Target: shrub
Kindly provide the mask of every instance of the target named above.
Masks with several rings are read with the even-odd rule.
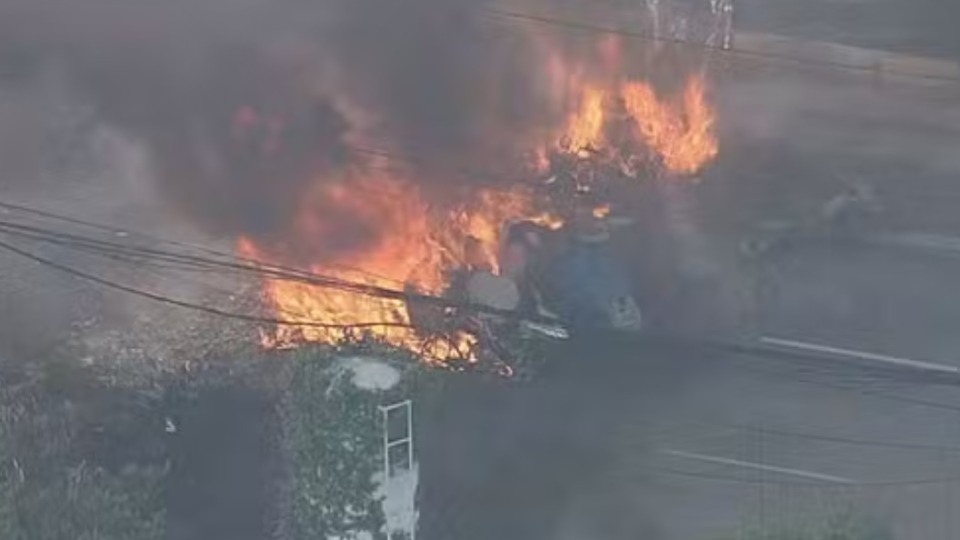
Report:
[[[101,399],[113,391],[96,383],[93,377],[79,368],[67,368],[71,387],[62,386],[60,379],[64,374],[61,366],[48,366],[36,373],[21,373],[5,377],[0,388],[0,539],[9,540],[159,540],[165,536],[161,483],[167,470],[161,465],[153,464],[130,465],[113,472],[84,452],[83,435],[96,429],[91,423],[87,400]]]

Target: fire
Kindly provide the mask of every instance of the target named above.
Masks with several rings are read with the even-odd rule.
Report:
[[[694,174],[717,155],[718,145],[713,131],[714,115],[706,101],[703,78],[695,75],[688,80],[679,103],[662,102],[647,83],[631,82],[621,88],[621,96],[627,112],[632,120],[635,134],[660,156],[666,169],[675,174]]]
[[[631,177],[652,164],[673,177],[691,177],[699,172],[718,155],[718,144],[715,132],[715,115],[707,96],[707,85],[701,72],[695,70],[685,81],[680,91],[668,96],[659,96],[649,81],[623,75],[638,65],[650,65],[651,55],[632,53],[617,36],[609,35],[594,43],[595,62],[564,53],[565,47],[548,35],[537,34],[531,38],[544,55],[543,76],[547,84],[545,97],[565,117],[558,130],[547,135],[536,152],[536,172],[551,170],[550,155],[555,154],[587,164],[588,169],[598,164],[612,170],[619,169]]]
[[[579,108],[569,120],[564,140],[560,144],[576,153],[589,148],[596,148],[601,143],[605,117],[604,110],[606,96],[603,90],[591,86],[584,89]]]
[[[611,210],[611,205],[607,203],[603,203],[593,208],[592,213],[593,217],[597,219],[603,219],[607,218],[610,214]]]
[[[548,215],[535,212],[529,195],[521,190],[482,190],[469,204],[431,205],[415,185],[401,178],[390,176],[362,176],[335,183],[324,182],[304,200],[297,223],[298,245],[314,245],[318,251],[334,253],[309,269],[319,275],[396,291],[411,287],[421,294],[441,295],[448,283],[448,272],[464,265],[485,266],[495,271],[497,247],[502,223],[526,216],[546,223]],[[412,327],[407,302],[398,298],[387,298],[290,280],[267,278],[263,288],[264,298],[278,319],[290,322],[261,333],[263,346],[270,348],[288,348],[304,342],[338,343],[362,337],[419,353],[430,362],[452,358],[473,359],[474,336],[455,329],[441,339],[429,339]],[[341,218],[353,221],[352,229],[370,233],[368,240],[338,252],[330,243],[350,230],[339,230],[331,209]],[[237,250],[247,258],[268,262],[272,257],[249,238],[241,238]]]
[[[237,250],[246,257],[265,263],[297,261],[319,275],[383,289],[444,295],[453,270],[469,267],[498,271],[497,256],[502,226],[511,220],[528,219],[557,229],[563,222],[534,199],[533,185],[502,188],[470,188],[459,194],[424,193],[417,183],[389,167],[340,171],[337,178],[320,178],[309,192],[301,196],[292,227],[280,246],[244,237],[239,239]],[[563,121],[537,128],[517,152],[536,174],[552,178],[539,187],[561,193],[557,200],[568,195],[566,178],[575,176],[577,192],[590,190],[590,183],[617,169],[634,178],[651,163],[673,176],[691,176],[702,170],[718,153],[712,110],[702,75],[693,75],[675,96],[660,96],[648,82],[622,78],[626,50],[617,39],[608,39],[598,44],[599,68],[571,61],[544,40],[544,99]],[[365,338],[418,353],[430,362],[456,357],[472,361],[478,340],[460,328],[445,328],[439,341],[411,323],[411,305],[402,298],[365,294],[288,279],[266,278],[262,291],[267,307],[284,323],[262,331],[262,345],[272,348],[289,348],[305,342],[335,343]],[[276,151],[285,123],[251,109],[238,111],[233,128],[234,137],[268,155]],[[610,203],[599,201],[592,214],[600,220],[611,214]],[[566,201],[542,201],[560,209]],[[565,176],[557,166],[574,170]]]
[[[407,191],[399,184],[385,180],[370,179],[345,185],[324,183],[305,199],[298,216],[297,235],[302,245],[314,247],[318,250],[338,252],[329,242],[337,241],[337,236],[353,231],[338,230],[336,222],[323,212],[331,207],[354,220],[361,234],[365,226],[373,226],[377,237],[360,249],[348,251],[328,262],[312,264],[310,270],[321,275],[384,288],[397,289],[420,268],[419,259],[430,256],[416,240],[426,232],[425,208],[414,192]],[[355,336],[353,325],[383,324],[362,329],[386,342],[410,348],[417,336],[408,326],[410,322],[402,300],[363,295],[295,281],[269,278],[264,283],[263,295],[279,319],[299,324],[279,325],[274,333],[263,333],[263,345],[270,347],[288,347],[302,341],[336,343]],[[249,239],[243,239],[239,246],[240,252],[253,259],[268,260],[268,256]],[[420,285],[432,288],[438,286],[439,276],[428,272],[419,272]]]
[[[681,95],[673,99],[661,99],[647,82],[633,80],[620,84],[611,84],[609,90],[600,85],[583,84],[574,91],[580,94],[579,104],[570,115],[557,139],[556,146],[559,150],[583,158],[597,156],[610,162],[618,162],[622,169],[632,168],[631,163],[643,149],[656,156],[666,171],[674,175],[692,175],[697,173],[718,154],[718,146],[714,130],[714,114],[707,100],[704,79],[698,75],[689,77]],[[625,148],[616,146],[607,137],[607,131],[617,120],[626,120],[633,135],[634,142]]]

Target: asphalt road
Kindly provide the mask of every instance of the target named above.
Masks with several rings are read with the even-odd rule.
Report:
[[[664,404],[660,425],[676,428],[647,445],[657,449],[647,466],[728,478],[683,477],[669,479],[670,489],[657,490],[648,500],[671,533],[667,538],[706,538],[739,522],[776,527],[790,521],[818,519],[847,505],[890,521],[901,538],[920,539],[955,538],[960,525],[955,514],[960,436],[960,391],[903,380],[907,373],[920,374],[923,370],[907,366],[903,372],[886,371],[890,360],[925,361],[934,369],[957,367],[958,336],[949,327],[958,308],[947,292],[953,277],[951,264],[903,258],[893,253],[821,253],[812,250],[783,265],[771,281],[777,296],[766,298],[758,335],[872,354],[830,355],[820,363],[771,358],[724,358],[706,378],[690,375],[681,383],[684,399]]]
[[[916,368],[893,369],[883,361],[888,356],[960,367],[960,359],[947,354],[960,337],[939,327],[951,320],[946,301],[930,302],[946,269],[935,266],[927,276],[911,262],[866,279],[851,270],[869,268],[869,261],[851,260],[844,271],[826,272],[844,265],[833,259],[808,255],[778,277],[781,296],[766,312],[763,334],[876,353],[878,359],[829,355],[815,362],[772,356],[741,356],[708,349],[680,349],[597,342],[580,343],[560,356],[569,363],[531,388],[493,388],[466,382],[451,392],[458,404],[443,425],[444,457],[422,456],[429,479],[443,477],[442,506],[425,505],[425,538],[582,538],[587,534],[602,538],[718,539],[743,530],[812,525],[846,511],[888,522],[902,539],[954,539],[960,530],[960,491],[960,390],[919,381]],[[897,285],[908,272],[918,281],[903,291]],[[880,312],[889,328],[862,322]],[[874,298],[859,306],[848,298]],[[902,342],[894,328],[904,326]],[[938,339],[923,346],[925,336]]]
[[[768,268],[762,285],[733,259],[730,241],[760,219],[808,213],[849,174],[875,180],[888,208],[885,228],[960,234],[960,215],[954,211],[958,197],[960,103],[956,88],[883,83],[843,73],[799,74],[787,67],[742,65],[718,74],[713,89],[719,108],[721,159],[697,188],[666,190],[658,217],[666,259],[639,249],[639,260],[655,259],[645,273],[652,316],[658,327],[694,335],[724,335],[758,341],[765,337],[870,353],[868,358],[834,358],[804,363],[768,356],[745,357],[712,350],[683,350],[601,342],[575,343],[556,352],[558,370],[531,387],[490,386],[464,377],[451,384],[445,406],[422,419],[419,441],[423,478],[422,539],[571,540],[575,539],[718,540],[740,530],[810,524],[847,509],[885,519],[904,540],[949,540],[960,536],[960,394],[948,387],[889,380],[889,359],[911,360],[960,367],[960,334],[955,329],[960,309],[953,286],[960,262],[895,250],[802,250]],[[951,57],[957,51],[951,0],[924,0],[936,9],[924,10],[907,1],[875,0],[853,3],[821,0],[814,5],[783,0],[750,9],[751,0],[738,5],[741,28]],[[883,18],[883,24],[853,24],[863,14]],[[911,30],[895,28],[905,12],[914,23]]]
[[[689,282],[715,281],[711,290],[750,289],[748,294],[694,296],[683,303],[688,312],[710,304],[715,319],[738,319],[750,327],[734,337],[749,340],[775,339],[818,350],[828,348],[854,351],[813,365],[772,358],[666,353],[667,361],[687,366],[656,385],[663,399],[625,397],[613,444],[624,456],[609,477],[624,482],[632,469],[645,478],[625,489],[656,523],[665,538],[710,539],[744,527],[777,527],[794,521],[809,522],[846,508],[882,517],[904,539],[946,539],[960,536],[956,494],[960,443],[960,391],[954,388],[890,381],[890,373],[873,371],[907,363],[906,373],[926,373],[914,367],[926,366],[942,372],[960,367],[960,337],[954,329],[960,309],[954,290],[960,264],[951,254],[889,247],[805,246],[759,269],[732,263],[730,236],[740,236],[760,219],[806,216],[850,177],[873,181],[885,205],[885,216],[874,226],[878,235],[912,231],[958,236],[955,207],[960,160],[951,149],[958,142],[956,88],[934,88],[908,84],[875,84],[861,77],[826,73],[820,75],[759,72],[717,83],[722,140],[729,143],[716,168],[706,176],[691,217],[702,239],[694,244],[700,259],[710,262],[705,274]],[[739,319],[744,298],[752,305],[752,322]],[[713,320],[683,331],[694,334],[725,322]],[[646,378],[660,375],[641,369]]]
[[[888,211],[876,234],[909,231],[955,234],[960,228],[951,202],[960,192],[955,184],[960,165],[956,150],[959,103],[940,88],[876,86],[857,77],[760,74],[719,82],[721,158],[697,188],[670,189],[658,202],[661,238],[647,245],[669,245],[670,265],[643,272],[656,310],[670,314],[660,329],[832,352],[815,362],[772,356],[742,356],[709,349],[681,349],[598,342],[568,345],[556,356],[562,368],[531,388],[493,388],[466,380],[450,391],[452,406],[424,433],[424,538],[713,540],[748,530],[814,525],[843,512],[879,518],[904,540],[942,540],[960,537],[960,389],[932,382],[960,367],[959,298],[955,292],[960,259],[892,247],[805,246],[759,270],[736,262],[735,240],[759,220],[807,213],[842,184],[842,177],[851,172],[875,181]]]
[[[808,0],[801,2],[786,0],[735,0],[736,29],[746,31],[776,33],[804,39],[835,42],[850,45],[955,59],[960,59],[960,41],[955,26],[960,14],[960,5],[951,0]]]

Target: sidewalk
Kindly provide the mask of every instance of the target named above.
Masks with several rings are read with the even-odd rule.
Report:
[[[742,52],[777,56],[810,64],[827,63],[847,66],[852,69],[871,71],[877,76],[884,78],[901,79],[913,77],[918,78],[926,78],[933,82],[941,82],[937,79],[956,79],[960,84],[960,63],[940,59],[909,55],[874,49],[869,49],[827,42],[802,40],[773,34],[755,33],[736,33],[733,50]]]

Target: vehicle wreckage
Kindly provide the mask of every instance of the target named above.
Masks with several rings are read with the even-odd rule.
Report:
[[[594,334],[602,332],[640,332],[643,327],[643,319],[627,274],[611,251],[610,240],[616,229],[630,225],[629,220],[597,215],[591,211],[581,213],[570,222],[556,229],[525,222],[507,224],[501,236],[504,240],[499,257],[499,271],[484,264],[470,264],[455,271],[444,297],[450,302],[444,307],[423,304],[412,297],[407,306],[411,323],[424,335],[465,331],[476,337],[474,355],[480,366],[495,366],[496,371],[517,380],[526,380],[536,375],[547,360],[549,344],[569,339],[571,335]],[[509,260],[518,248],[523,259],[519,272]]]

